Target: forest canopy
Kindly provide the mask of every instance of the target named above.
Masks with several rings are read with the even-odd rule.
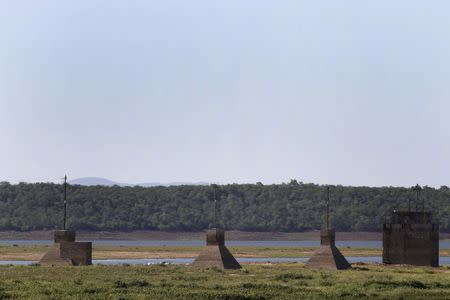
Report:
[[[68,225],[71,229],[84,230],[118,230],[122,231],[135,230],[195,231],[205,229],[214,224],[213,188],[209,186],[190,185],[163,187],[118,187],[68,185],[67,195],[68,203]],[[292,180],[288,183],[268,185],[258,184],[239,184],[219,185],[216,192],[217,202],[217,223],[228,230],[258,231],[303,231],[319,229],[323,223],[326,192],[326,186],[303,183]],[[411,188],[387,187],[363,187],[333,186],[331,190],[331,223],[338,231],[379,231],[383,220],[390,215],[392,209],[407,209],[409,200],[412,208],[416,210],[415,193]],[[60,228],[62,224],[63,208],[63,186],[51,183],[27,183],[11,184],[7,182],[0,182],[0,230],[35,230]],[[426,210],[431,210],[435,221],[440,224],[441,231],[450,232],[450,189],[444,186],[438,189],[425,187],[422,193]],[[417,205],[419,210],[423,209],[421,200]]]

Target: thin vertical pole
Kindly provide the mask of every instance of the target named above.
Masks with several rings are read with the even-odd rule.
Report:
[[[66,230],[66,226],[67,208],[67,197],[66,199],[67,193],[67,175],[65,175],[64,180],[64,208],[63,225],[63,230]]]
[[[416,194],[416,213],[418,210],[418,204],[420,195],[418,194],[420,193],[419,190],[419,185],[417,184],[415,188]]]
[[[214,186],[214,228],[217,228],[217,204],[216,193],[216,189]]]
[[[419,209],[419,202],[421,197],[421,193],[422,189],[420,185],[418,183],[413,189],[416,193],[416,213]],[[422,211],[424,214],[424,201],[422,201]]]
[[[212,185],[213,191],[213,197],[214,205],[213,220],[213,224],[214,228],[217,228],[217,199],[216,195],[217,189],[217,185],[215,184]]]
[[[330,195],[330,188],[331,187],[327,186],[327,194],[326,211],[326,228],[328,231],[329,227],[329,211]]]
[[[418,188],[417,187],[416,194],[416,204],[417,202],[416,206],[418,207],[419,202],[420,198],[420,192]],[[416,210],[418,210],[417,208]]]
[[[422,212],[425,213],[425,197],[421,197],[422,201]]]

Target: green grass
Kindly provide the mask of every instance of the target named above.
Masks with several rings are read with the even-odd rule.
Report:
[[[69,267],[19,266],[0,266],[0,299],[145,299],[211,299],[235,300],[288,299],[450,299],[450,268],[419,268],[372,266],[367,265],[355,266],[352,270],[340,271],[313,271],[305,269],[302,264],[276,264],[274,265],[245,265],[243,270],[225,271],[214,269],[198,269],[188,266],[103,266]]]

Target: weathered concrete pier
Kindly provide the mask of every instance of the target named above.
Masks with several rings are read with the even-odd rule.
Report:
[[[75,242],[75,231],[69,230],[56,230],[54,233],[54,244],[44,255],[39,262],[39,264],[46,265],[92,265],[92,242]]]
[[[329,227],[329,217],[330,193],[330,189],[331,188],[327,187],[327,197],[326,204],[325,225],[320,234],[320,247],[312,256],[305,265],[306,268],[313,269],[321,269],[338,270],[342,270],[351,268],[351,266],[346,259],[335,245],[335,230]]]
[[[322,229],[320,236],[320,247],[313,255],[308,261],[305,265],[306,268],[313,269],[319,269],[340,270],[352,268],[346,259],[335,245],[335,233],[334,229]]]
[[[192,264],[193,266],[202,267],[215,267],[221,269],[240,269],[241,267],[238,262],[230,252],[225,245],[225,233],[223,229],[213,228],[207,231],[206,238],[206,246]]]
[[[435,267],[439,266],[439,225],[432,222],[432,215],[430,212],[406,211],[393,211],[390,221],[383,224],[383,263],[388,264],[404,264],[420,266],[430,266]]]
[[[63,229],[54,231],[54,244],[44,255],[40,260],[38,264],[45,265],[92,265],[92,242],[75,242],[76,236],[75,231],[66,229],[67,217],[67,175],[64,178],[64,190],[63,203],[64,207],[63,212]]]

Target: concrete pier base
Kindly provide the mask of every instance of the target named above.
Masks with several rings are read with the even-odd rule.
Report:
[[[216,267],[220,269],[239,269],[242,267],[240,265],[234,257],[226,247],[225,244],[225,235],[224,230],[215,228],[214,228],[207,231],[206,239],[207,243],[206,247],[202,251],[192,264],[193,266],[200,267]]]
[[[75,231],[67,230],[58,230],[54,232],[54,244],[43,256],[40,260],[38,264],[45,265],[92,265],[92,242],[75,242]]]
[[[305,265],[306,268],[313,269],[318,269],[339,270],[348,269],[352,267],[335,245],[335,233],[334,229],[329,229],[327,230],[321,230],[321,243],[320,247],[313,255],[308,261]]]
[[[383,264],[405,264],[419,266],[424,266],[439,267],[439,229],[438,224],[433,224],[431,213],[427,212],[406,212],[394,211],[389,222],[383,223]]]

